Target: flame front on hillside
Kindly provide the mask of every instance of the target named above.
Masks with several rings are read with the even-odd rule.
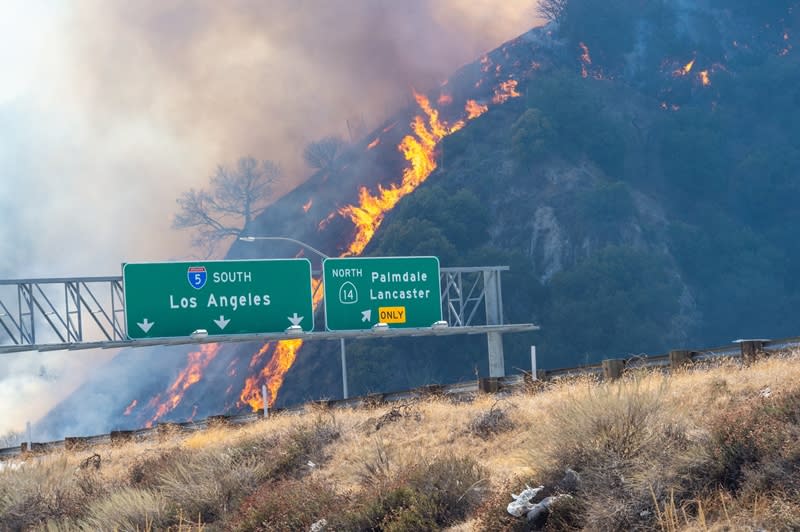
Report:
[[[263,409],[263,400],[261,396],[261,385],[266,384],[269,396],[267,404],[272,405],[283,382],[285,374],[292,365],[303,342],[301,339],[277,341],[275,349],[269,361],[260,372],[247,378],[238,403],[239,407],[249,404],[254,411]],[[256,355],[260,356],[268,351],[271,343],[266,343]]]
[[[337,214],[351,220],[354,225],[354,235],[341,256],[359,255],[372,238],[386,215],[402,198],[415,190],[437,168],[436,147],[443,138],[462,128],[466,122],[484,114],[489,107],[470,98],[464,105],[464,117],[451,125],[440,119],[439,110],[433,107],[425,95],[414,92],[414,98],[421,111],[410,123],[411,133],[404,136],[397,147],[407,162],[399,183],[393,183],[386,187],[379,185],[376,193],[372,194],[366,186],[359,187],[358,204],[347,205],[332,212],[318,223],[318,230],[323,230]],[[286,373],[293,364],[303,343],[300,338],[266,343],[250,358],[249,372],[236,402],[237,407],[248,405],[254,410],[263,409],[262,385],[267,385],[269,405],[273,405]],[[189,353],[189,363],[165,393],[167,397],[162,400],[162,393],[153,397],[147,406],[157,409],[146,426],[150,426],[156,421],[175,409],[184,397],[186,390],[202,378],[203,371],[217,354],[218,344],[205,344],[196,352]],[[520,96],[516,79],[506,79],[494,89],[492,103],[499,104]],[[320,279],[312,279],[313,307],[319,307],[323,293]],[[453,102],[449,93],[438,100],[448,106]],[[380,135],[367,145],[368,150],[380,145]],[[310,211],[314,199],[310,199],[301,207],[305,213]],[[384,128],[382,133],[387,133],[397,125],[395,121]],[[491,61],[485,57],[482,63],[488,73]]]
[[[146,427],[151,427],[153,423],[175,408],[182,400],[187,390],[202,379],[203,372],[208,365],[217,355],[220,345],[216,343],[201,344],[198,351],[191,352],[187,355],[188,363],[168,389],[166,393],[167,397],[161,402],[161,394],[156,395],[149,403],[150,406],[157,406],[154,416],[146,423]]]
[[[465,109],[467,113],[467,119],[471,119],[476,118],[484,113],[488,110],[488,106],[479,104],[474,100],[471,99],[466,102]]]
[[[674,71],[673,74],[675,76],[683,76],[688,75],[691,71],[695,63],[696,59],[694,57],[692,60],[680,68]]]

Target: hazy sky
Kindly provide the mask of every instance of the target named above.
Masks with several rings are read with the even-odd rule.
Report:
[[[184,259],[192,255],[188,234],[170,229],[176,199],[185,189],[204,187],[215,166],[248,154],[277,162],[285,169],[284,191],[308,177],[300,156],[304,143],[331,134],[347,135],[346,119],[359,119],[374,127],[407,100],[411,86],[423,90],[433,87],[460,66],[537,24],[534,0],[252,0],[158,0],[130,2],[98,0],[4,0],[0,5],[0,278],[119,275],[121,262]],[[86,370],[112,353],[65,353],[0,355],[0,433],[24,426],[24,419],[36,419],[80,382]]]

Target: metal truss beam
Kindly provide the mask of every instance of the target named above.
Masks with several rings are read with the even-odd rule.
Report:
[[[27,351],[67,350],[224,342],[302,338],[306,340],[325,340],[347,338],[379,338],[413,336],[437,336],[459,334],[491,334],[495,338],[504,333],[527,331],[539,329],[531,324],[504,325],[500,273],[508,270],[508,266],[490,266],[486,267],[441,268],[441,300],[443,315],[449,327],[436,329],[390,329],[386,331],[313,332],[298,335],[266,334],[142,340],[128,340],[124,324],[124,293],[121,277],[94,277],[0,280],[0,354]],[[502,359],[502,343],[499,352],[494,354]]]

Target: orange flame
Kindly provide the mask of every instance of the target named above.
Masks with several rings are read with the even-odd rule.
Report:
[[[710,85],[710,80],[708,70],[704,70],[699,73],[699,75],[703,86],[706,86]]]
[[[321,302],[324,292],[322,285],[322,279],[312,278],[311,280],[312,284],[312,304],[315,310]]]
[[[520,93],[516,91],[517,81],[512,79],[510,79],[498,85],[500,87],[495,88],[494,95],[491,101],[496,104],[501,104],[505,102],[510,98],[519,97]]]
[[[582,42],[580,42],[579,45],[582,50],[581,59],[581,74],[583,78],[588,78],[588,72],[586,66],[592,64],[589,48]]]
[[[678,69],[673,72],[673,76],[684,76],[690,73],[697,58],[693,58],[689,63]]]
[[[373,196],[365,186],[360,188],[358,205],[348,205],[337,211],[340,215],[349,217],[357,229],[352,242],[342,256],[357,255],[366,247],[388,211],[394,207],[400,199],[418,187],[436,169],[435,149],[438,141],[464,126],[465,120],[459,120],[451,127],[439,119],[439,113],[424,95],[414,92],[414,98],[425,116],[417,115],[411,124],[413,134],[404,136],[398,147],[410,165],[404,169],[400,185],[393,184],[386,188],[379,185],[377,194]],[[260,387],[265,383],[269,391],[268,404],[273,405],[287,372],[293,364],[297,354],[303,343],[302,339],[279,340],[270,360],[258,374],[248,377],[242,390],[237,405],[249,404],[255,412],[264,408]],[[508,98],[521,96],[516,90],[517,80],[507,80],[495,92],[496,98],[495,103],[505,102]],[[322,281],[312,277],[312,300],[316,309],[323,298]],[[474,118],[487,110],[487,106],[482,106],[471,100],[466,103],[467,120]],[[251,369],[259,364],[263,355],[269,350],[270,344],[265,344],[250,360]],[[317,226],[322,229],[336,213],[332,213]],[[473,115],[470,108],[481,112]],[[383,130],[388,131],[395,123]]]
[[[168,397],[158,407],[155,414],[147,424],[148,428],[154,422],[173,410],[179,405],[188,389],[202,378],[203,371],[216,356],[219,348],[219,344],[214,343],[200,345],[200,350],[187,354],[188,364],[180,373],[176,379],[167,391]],[[161,397],[160,394],[150,402],[157,404]]]
[[[125,410],[123,414],[125,416],[126,416],[130,415],[133,409],[137,404],[137,400],[135,398]]]
[[[417,115],[411,124],[413,135],[406,135],[398,147],[410,165],[403,171],[401,183],[397,185],[393,184],[386,188],[379,185],[377,193],[373,196],[365,186],[359,189],[359,200],[357,205],[347,205],[338,211],[341,215],[349,217],[355,226],[356,232],[353,240],[342,256],[350,256],[360,254],[372,238],[387,212],[397,204],[400,199],[411,192],[424,182],[437,166],[435,155],[435,147],[441,139],[464,126],[464,121],[460,120],[451,127],[439,120],[438,110],[432,108],[428,99],[423,95],[415,92],[414,96],[427,121],[421,115]],[[521,96],[516,90],[517,80],[508,80],[495,89],[494,103],[502,103],[510,98]],[[488,59],[485,55],[481,64],[488,64]],[[468,120],[475,117],[468,115]]]
[[[302,206],[304,213],[307,213],[311,207],[313,202],[313,199],[309,199],[307,203],[306,203]]]
[[[367,149],[370,150],[380,144],[380,138],[375,138],[373,141],[368,144]]]
[[[260,387],[265,382],[269,395],[268,404],[273,405],[284,379],[285,374],[292,365],[303,342],[300,338],[279,341],[270,360],[258,374],[247,378],[245,385],[240,395],[238,406],[249,404],[254,411],[261,410],[264,406]],[[270,344],[266,344],[262,349],[266,349]]]
[[[488,110],[488,106],[479,104],[474,100],[468,100],[465,106],[465,110],[467,113],[467,118],[470,119],[476,118],[484,113]]]
[[[252,369],[259,363],[260,359],[268,349],[271,343],[267,342],[252,356],[249,365],[249,369]]]
[[[254,411],[263,410],[263,399],[261,395],[261,385],[266,384],[269,391],[269,405],[272,405],[283,382],[285,373],[290,369],[303,342],[301,339],[279,341],[271,358],[258,374],[248,377],[240,394],[240,398],[237,405],[241,407],[248,403]],[[318,308],[323,296],[322,279],[312,278],[312,302],[314,309]],[[260,363],[263,356],[269,349],[271,343],[265,343],[262,348],[251,357],[249,368],[252,369]]]
[[[417,115],[411,125],[414,135],[405,135],[398,148],[410,164],[403,172],[402,180],[399,186],[392,184],[389,188],[378,187],[378,192],[374,197],[365,186],[359,189],[359,205],[348,205],[339,210],[339,213],[350,218],[356,227],[356,233],[353,241],[343,255],[347,256],[360,254],[371,239],[387,211],[392,209],[402,197],[411,192],[425,180],[436,167],[434,150],[438,141],[451,132],[448,127],[439,120],[438,111],[432,108],[427,98],[423,95],[415,92],[414,96],[419,106],[428,118],[427,126],[422,116]]]
[[[324,219],[319,222],[317,226],[317,230],[320,231],[324,230],[330,222],[335,216],[337,212],[333,212],[329,214]]]

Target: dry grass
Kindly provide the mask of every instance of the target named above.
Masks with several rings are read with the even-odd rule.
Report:
[[[528,530],[531,524],[508,515],[504,508],[527,484],[546,486],[537,499],[568,492],[534,525],[547,530],[589,529],[594,530],[743,530],[800,528],[800,357],[796,353],[762,360],[747,369],[732,361],[666,375],[639,370],[614,383],[599,383],[588,377],[553,383],[535,392],[500,397],[483,395],[468,403],[437,399],[356,410],[309,409],[302,415],[277,416],[245,427],[219,427],[187,435],[178,433],[156,440],[27,458],[21,468],[0,470],[0,530],[160,530],[306,530],[322,518],[335,530]],[[580,481],[567,483],[563,477],[567,467],[577,472]],[[97,459],[80,464],[96,452]]]

